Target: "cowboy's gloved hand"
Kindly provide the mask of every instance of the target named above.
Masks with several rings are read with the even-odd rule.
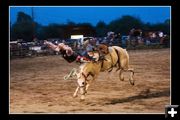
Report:
[[[81,56],[77,56],[76,61],[76,62],[80,62]]]

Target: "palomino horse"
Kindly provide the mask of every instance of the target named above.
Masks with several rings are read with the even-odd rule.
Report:
[[[74,72],[73,74],[77,76],[77,81],[78,85],[73,95],[73,97],[76,97],[79,90],[80,90],[81,98],[81,100],[85,99],[85,95],[87,92],[89,86],[91,82],[95,80],[99,74],[100,72],[107,71],[112,71],[113,67],[117,67],[117,70],[115,71],[119,71],[119,78],[120,80],[124,80],[123,73],[124,71],[128,71],[131,72],[130,77],[129,75],[129,80],[132,86],[133,84],[134,86],[133,74],[134,76],[134,70],[131,68],[129,68],[129,56],[126,50],[120,47],[116,46],[111,46],[113,47],[108,47],[108,54],[105,55],[103,60],[100,60],[95,62],[91,61],[86,63],[81,64],[79,70]],[[99,52],[95,53],[98,54],[98,53]],[[88,78],[92,77],[91,78],[91,79]]]

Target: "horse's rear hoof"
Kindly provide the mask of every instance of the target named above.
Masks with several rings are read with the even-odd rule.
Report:
[[[81,102],[85,101],[85,99],[80,99],[80,103]]]
[[[134,82],[130,84],[133,86],[136,84]]]
[[[119,79],[122,81],[124,81],[124,78],[121,78],[123,79]]]

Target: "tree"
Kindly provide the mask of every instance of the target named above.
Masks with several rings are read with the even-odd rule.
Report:
[[[34,29],[34,25],[38,23],[34,23],[31,17],[28,15],[22,12],[19,12],[17,16],[17,21],[12,25],[11,36],[14,39],[23,39],[25,41],[32,41],[32,38],[33,40],[35,30]]]
[[[109,25],[108,26],[109,30],[112,31],[116,32],[117,33],[126,34],[124,35],[128,34],[131,29],[133,28],[137,29],[135,28],[139,29],[137,28],[142,28],[142,27],[144,23],[138,18],[132,16],[126,15],[124,16],[121,17],[121,18],[111,21]]]
[[[31,22],[33,21],[31,17],[31,16],[28,15],[23,12],[18,12],[17,23]]]
[[[67,20],[67,24],[58,24],[54,23],[50,24],[47,26],[43,26],[33,21],[33,19],[28,15],[22,12],[19,12],[17,16],[17,21],[13,24],[11,26],[10,32],[10,36],[11,40],[22,39],[26,41],[32,41],[34,36],[34,35],[39,39],[55,38],[59,38],[63,39],[65,38],[69,38],[71,34],[83,34],[86,36],[91,36],[102,37],[106,36],[108,31],[112,31],[116,33],[120,33],[122,35],[128,35],[131,29],[133,28],[137,29],[141,29],[144,31],[161,31],[169,35],[170,33],[170,20],[168,19],[161,23],[152,24],[148,23],[143,23],[140,18],[132,16],[126,15],[112,21],[108,24],[107,24],[103,21],[99,21],[94,28],[90,23],[77,23],[77,24],[69,20]]]
[[[169,35],[170,35],[170,19],[168,19],[164,21],[164,28],[165,26],[164,31],[164,32]]]
[[[169,35],[170,33],[170,20],[168,19],[166,20],[162,23],[150,24],[151,23],[144,24],[143,30],[146,31],[160,31],[164,32],[164,33]]]
[[[44,35],[42,37],[44,38],[42,39],[53,38],[63,38],[64,36],[64,31],[63,27],[65,27],[63,25],[55,24],[50,24],[47,26],[45,26],[41,29],[40,34],[41,35]]]
[[[106,35],[108,31],[108,29],[106,23],[103,21],[99,21],[96,26],[96,28],[95,26],[96,32],[98,37],[102,37],[106,36]]]
[[[76,23],[68,19],[67,21],[67,25],[70,26],[76,26]]]

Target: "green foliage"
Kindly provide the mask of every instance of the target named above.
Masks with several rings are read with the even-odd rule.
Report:
[[[11,32],[11,38],[14,39],[22,39],[26,41],[31,41],[33,38],[34,34],[35,30],[34,32],[34,27],[36,23],[34,23],[30,16],[25,14],[26,13],[20,12],[18,14],[16,23],[12,25]]]
[[[22,12],[19,12],[18,15],[17,19],[17,23],[31,22],[33,21],[31,17],[28,15]]]
[[[111,22],[110,23],[108,26],[110,31],[114,31],[115,33],[119,33],[127,35],[132,28],[142,28],[143,22],[138,18],[132,16],[126,15],[127,16],[122,16],[121,18],[114,20]]]
[[[63,38],[63,30],[61,25],[55,24],[50,24],[47,26],[43,27],[41,32],[43,33],[40,33],[44,35],[44,39],[51,38]]]
[[[33,19],[28,15],[22,12],[19,12],[17,16],[17,20],[11,27],[10,33],[11,32],[10,36],[12,40],[21,39],[25,40],[26,41],[32,41],[32,40],[35,35],[38,39],[57,38],[62,38],[62,39],[71,37],[68,34],[72,33],[72,28],[77,28],[75,29],[81,28],[81,33],[82,31],[86,33],[86,35],[89,35],[95,31],[97,37],[104,37],[106,36],[108,31],[112,31],[116,33],[121,33],[121,35],[128,35],[130,30],[133,28],[141,29],[144,31],[162,31],[166,34],[170,35],[170,20],[168,19],[166,20],[162,23],[153,24],[147,23],[143,23],[140,18],[132,16],[126,15],[112,21],[108,24],[107,24],[103,21],[99,21],[96,26],[93,26],[89,23],[77,23],[77,24],[72,21],[68,20],[66,24],[50,24],[47,26],[43,26],[33,21]],[[87,32],[90,31],[92,32]]]
[[[104,21],[99,21],[96,26],[96,28],[95,26],[96,32],[98,37],[102,37],[106,36],[106,35],[108,31],[107,25],[106,25]]]

